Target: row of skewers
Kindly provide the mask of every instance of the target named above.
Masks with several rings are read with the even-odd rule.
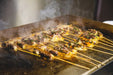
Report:
[[[58,25],[57,27],[50,29],[46,31],[41,31],[40,33],[36,33],[32,34],[29,36],[25,37],[21,37],[10,40],[3,42],[1,42],[1,48],[5,48],[12,49],[15,51],[20,51],[34,55],[44,59],[50,60],[54,60],[55,59],[63,61],[79,67],[86,69],[90,69],[90,68],[80,65],[70,62],[68,61],[70,60],[77,57],[77,54],[81,55],[96,62],[101,63],[101,62],[85,55],[78,52],[79,51],[85,51],[94,47],[94,46],[98,46],[97,44],[101,42],[99,40],[104,39],[103,34],[100,32],[94,29],[88,29],[87,31],[83,31],[78,27],[70,25]],[[85,62],[87,62],[95,66],[96,66],[96,64],[88,61]],[[99,52],[106,53],[108,52],[99,51]],[[102,42],[100,43],[105,45],[105,43],[102,43]],[[85,61],[85,57],[83,60]],[[96,49],[91,49],[94,50]],[[108,40],[107,38],[106,40]],[[102,41],[104,42],[106,41]],[[97,49],[96,51],[98,51]],[[108,54],[110,54],[109,52]]]

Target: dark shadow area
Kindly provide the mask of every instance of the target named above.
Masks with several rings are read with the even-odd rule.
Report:
[[[113,20],[113,9],[112,11],[113,7],[112,9],[113,5],[113,0],[99,0],[97,14],[97,20],[100,21]]]

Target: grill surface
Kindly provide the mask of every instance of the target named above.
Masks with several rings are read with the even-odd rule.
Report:
[[[6,51],[2,50],[0,50],[0,64],[1,74],[7,74],[11,75],[13,74],[17,75],[24,74],[29,74],[27,75],[35,74],[46,75],[44,74],[51,75],[72,75],[89,74],[93,72],[103,66],[104,65],[100,65],[102,64],[96,63],[98,64],[98,68],[96,67],[92,67],[89,71],[84,69],[82,69],[78,67],[70,65],[60,61],[56,61],[52,62],[48,61],[43,61],[43,60],[30,55],[19,52],[15,55],[14,54],[10,54]],[[86,19],[80,17],[70,16],[61,16],[63,17],[59,17],[54,19],[38,22],[40,23],[34,23],[26,25],[19,27],[17,27],[1,31],[0,32],[0,41],[4,41],[10,39],[12,39],[16,37],[22,36],[26,36],[30,34],[38,31],[45,30],[49,27],[53,27],[57,25],[58,24],[65,24],[70,23],[75,24],[82,28],[82,29],[86,29],[93,28],[100,31],[104,34],[104,36],[112,40],[113,34],[113,26],[112,26],[98,22]],[[82,53],[97,60],[101,61],[101,62],[106,64],[111,61],[112,61],[113,58],[112,55],[106,54],[91,50],[87,50],[86,52],[80,52]],[[106,52],[112,53],[113,55],[113,51],[106,50],[101,48],[100,50]],[[85,62],[81,62],[85,64],[83,65],[90,65]],[[97,62],[92,61],[95,63]],[[110,49],[112,49],[111,47]],[[8,62],[10,63],[7,63]]]

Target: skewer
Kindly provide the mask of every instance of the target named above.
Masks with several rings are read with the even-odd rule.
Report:
[[[68,43],[70,42],[66,42],[69,41],[76,41],[74,40],[69,40],[73,38],[65,37],[64,36],[65,40],[61,42]],[[66,39],[67,41],[65,41]],[[67,40],[67,38],[68,38],[68,39]]]
[[[60,61],[66,62],[66,63],[69,63],[76,66],[78,65],[78,67],[80,66],[81,67],[85,69],[90,69],[91,68],[85,67],[85,66],[81,66],[82,65],[74,64],[75,63],[70,62],[57,57],[53,57],[54,59],[60,60]],[[25,53],[28,53],[32,55],[39,56],[40,56],[31,52],[25,51],[20,49],[19,51],[25,52]],[[101,52],[107,54],[113,55],[113,54],[107,52],[104,52],[104,51],[99,51],[99,50],[93,49],[95,51]],[[101,63],[100,61],[98,61],[90,57],[86,56],[85,54],[84,57],[86,57],[93,60],[94,61],[98,62],[98,63]],[[111,43],[113,45],[112,43],[113,43],[113,41],[109,40],[110,39],[104,38],[106,41],[108,40],[110,44]],[[75,39],[69,38],[68,37],[65,37],[68,38],[68,41],[71,41],[74,40],[75,41]],[[72,35],[78,37],[77,35],[74,34],[69,34],[69,35]],[[62,41],[66,43],[70,43],[66,41]],[[103,46],[102,48],[107,49],[108,50],[108,48],[104,48]],[[95,66],[96,64],[93,63],[91,62],[90,63],[94,64]],[[97,46],[97,47],[100,47],[100,46]],[[111,42],[112,42],[112,43]],[[102,44],[102,43],[101,44]],[[104,44],[105,45],[105,44]],[[37,47],[36,48],[37,48]],[[111,50],[111,49],[110,49]],[[80,53],[79,53],[80,54]],[[83,56],[83,55],[82,56]],[[79,57],[80,58],[80,57]]]
[[[100,41],[97,43],[99,43],[106,46],[111,47],[113,47],[113,46],[107,44]]]
[[[85,55],[78,52],[77,53],[85,57],[97,62],[101,64],[103,64],[101,62],[92,58]],[[62,41],[66,43],[68,42],[66,41]],[[66,40],[68,40],[67,38]]]
[[[67,40],[71,42],[75,40],[70,39],[72,40],[69,39],[71,38],[65,37],[64,37],[66,41]]]
[[[98,47],[108,50],[113,51],[113,50],[112,50],[108,48],[106,48],[102,46],[94,45],[97,47]],[[108,52],[99,51],[99,52],[103,52],[104,53],[109,54]],[[91,48],[89,49],[93,49],[93,50],[95,49]],[[113,55],[113,54],[110,53],[111,54],[109,55]],[[96,48],[95,50],[97,51]]]
[[[65,41],[61,41],[67,44],[68,43],[70,42],[68,42],[64,40]],[[69,41],[69,40],[68,39],[68,41]]]
[[[68,63],[72,65],[77,66],[81,68],[89,70],[90,68],[77,64],[64,60],[57,57],[55,57],[53,58],[67,63]]]
[[[110,55],[113,55],[112,53],[110,53],[98,50],[99,49],[89,48],[88,49],[99,52]]]
[[[107,52],[101,51],[95,49],[91,49],[105,54],[113,55],[113,54]],[[97,62],[101,64],[103,64],[101,62],[92,58],[89,58],[88,56],[86,57]],[[66,40],[71,41],[69,40],[73,38],[65,37]],[[107,49],[111,51],[113,51],[113,50],[106,48]],[[67,41],[63,41],[63,42],[68,43]],[[74,36],[76,35],[70,34]],[[102,46],[97,46],[100,47]],[[102,42],[101,44],[103,44]],[[108,44],[107,46],[109,46]],[[103,46],[102,48],[104,48]],[[68,39],[67,40],[67,38],[68,38]],[[75,41],[75,40],[74,39],[74,41]],[[104,43],[104,45],[105,45],[105,44]],[[85,54],[85,56],[86,56],[86,55]]]
[[[103,46],[95,45],[95,47],[97,47],[105,49],[111,51],[113,51],[112,49],[107,48]]]
[[[95,49],[95,51],[101,52],[106,54],[113,55],[113,54],[101,51]],[[93,48],[93,50],[94,50],[94,49]]]
[[[88,56],[81,53],[77,52],[78,54],[87,58],[89,58],[89,59],[99,63],[101,64],[103,63],[95,59]]]
[[[82,58],[82,60],[91,64],[95,66],[98,66],[96,64],[89,61],[86,61],[86,59],[81,57],[77,56],[78,58]],[[37,47],[33,47],[35,48],[39,50],[41,50]],[[48,48],[50,48],[49,46]],[[32,47],[32,46],[31,45],[31,47]],[[53,49],[52,48],[52,50],[53,50]],[[54,49],[54,51],[55,51],[55,50]],[[25,52],[25,51],[24,50],[24,52]],[[30,52],[29,51],[29,53],[30,53]],[[59,51],[59,53],[60,53],[60,52]],[[33,54],[33,53],[32,52],[32,54]],[[60,59],[61,59],[61,58],[60,57]]]
[[[96,64],[91,62],[92,61],[86,61],[88,60],[79,56],[74,56],[74,55],[72,56],[77,57],[93,65],[98,66]],[[102,63],[98,61],[85,55],[78,52],[77,51],[78,54],[87,58],[91,58],[90,59],[95,61],[100,63]],[[53,48],[53,46],[50,47]]]
[[[72,56],[76,58],[76,57],[81,59],[82,60],[91,64],[95,66],[98,66],[96,64],[90,61],[86,61],[88,60],[79,56],[73,55]],[[48,48],[49,48],[49,47],[48,46]],[[78,53],[78,52],[77,51],[77,53]]]
[[[99,41],[101,44],[105,44],[101,42],[102,41],[107,43],[113,45],[112,43],[113,43],[113,41],[111,41],[110,39],[108,39],[109,38],[103,37],[103,39],[105,39],[105,40],[99,40]],[[106,46],[113,47],[113,46],[110,46],[106,44]],[[77,36],[73,34],[69,34],[74,36]],[[104,41],[107,40],[107,41]],[[70,39],[70,38],[69,38]],[[108,41],[109,41],[109,42]],[[111,43],[110,43],[111,42]]]
[[[113,51],[113,50],[102,46],[96,45],[94,46],[98,47],[108,50]],[[99,42],[99,43],[109,47],[113,47],[113,46],[111,46],[101,42]],[[66,40],[68,40],[67,38]]]
[[[103,41],[101,42],[107,43],[113,46],[113,44],[110,42],[106,41],[103,39],[98,41]]]
[[[113,41],[105,37],[102,38],[106,40],[99,40],[99,41],[102,41],[107,43],[113,45]],[[77,36],[76,35],[70,33],[69,35]],[[104,41],[107,40],[107,41]],[[108,42],[109,41],[109,42]],[[111,42],[111,43],[110,43]]]
[[[57,57],[53,57],[53,59],[59,60],[67,63],[73,65],[84,69],[89,70],[90,68],[77,64],[67,61]],[[20,49],[18,49],[19,51],[30,54],[34,56],[40,57],[39,56],[39,55],[33,53]]]
[[[113,41],[105,37],[102,39],[104,39],[112,43],[113,43]]]
[[[39,57],[39,55],[33,53],[20,49],[18,49],[18,51],[22,51],[21,52],[29,54],[35,56]]]
[[[95,66],[96,66],[98,65],[94,63],[90,61],[89,61],[86,59],[82,57],[78,56],[73,56],[75,57],[82,60]]]
[[[65,37],[66,36],[62,36],[67,39],[72,39],[69,41],[76,41],[76,40],[71,38],[67,36]]]

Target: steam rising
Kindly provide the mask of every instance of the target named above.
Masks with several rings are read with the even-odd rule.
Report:
[[[82,3],[78,0],[46,0],[45,3],[45,7],[40,11],[40,15],[38,19],[38,21],[49,19],[54,18],[59,16],[68,15],[81,16],[85,16],[86,17],[91,16],[92,18],[93,14],[89,14],[90,12],[90,11],[82,9],[81,10],[80,4]],[[51,22],[53,21],[46,23],[46,27],[43,28],[46,29],[47,29],[55,25],[53,24],[56,22]],[[82,28],[85,29],[85,28],[82,22],[82,18],[81,20],[79,17],[75,20],[79,23],[80,23],[81,26],[82,24]],[[67,19],[67,24],[68,22],[68,17]]]
[[[92,0],[89,5],[87,2],[87,5],[83,6],[85,5],[81,6],[82,4],[86,4],[86,2],[84,1],[81,2],[80,0],[46,0],[45,3],[45,4],[44,8],[40,11],[40,15],[38,21],[47,19],[52,18],[59,16],[66,15],[70,15],[81,16],[89,18],[93,18],[93,11],[90,11],[89,10],[90,9],[91,10],[92,9],[94,8],[91,8],[90,7],[92,2],[94,4]],[[89,8],[88,10],[85,8]]]
[[[73,9],[74,6],[73,1],[75,0],[63,0],[65,1],[61,0],[46,0],[45,3],[45,8],[40,11],[40,15],[38,20],[41,21],[39,20],[43,20],[56,17],[58,16],[67,15],[72,15],[72,12],[76,11],[74,10]]]
[[[46,3],[50,2],[49,3],[48,5],[47,3],[44,9],[40,11],[40,16],[39,20],[45,20],[43,19],[53,18],[57,16],[60,16],[61,15],[60,11],[59,4],[56,0],[53,0],[49,1],[51,0],[46,0]]]
[[[70,15],[71,13],[71,11],[73,7],[73,0],[64,0],[66,1],[58,0],[46,0],[45,3],[45,8],[44,9],[40,11],[40,15],[38,21],[49,19],[64,15]],[[56,26],[53,24],[57,24],[53,21],[48,21],[50,22],[46,23],[46,27],[44,27],[45,31],[46,29]]]
[[[7,29],[9,26],[10,25],[2,20],[0,20],[0,30]]]

